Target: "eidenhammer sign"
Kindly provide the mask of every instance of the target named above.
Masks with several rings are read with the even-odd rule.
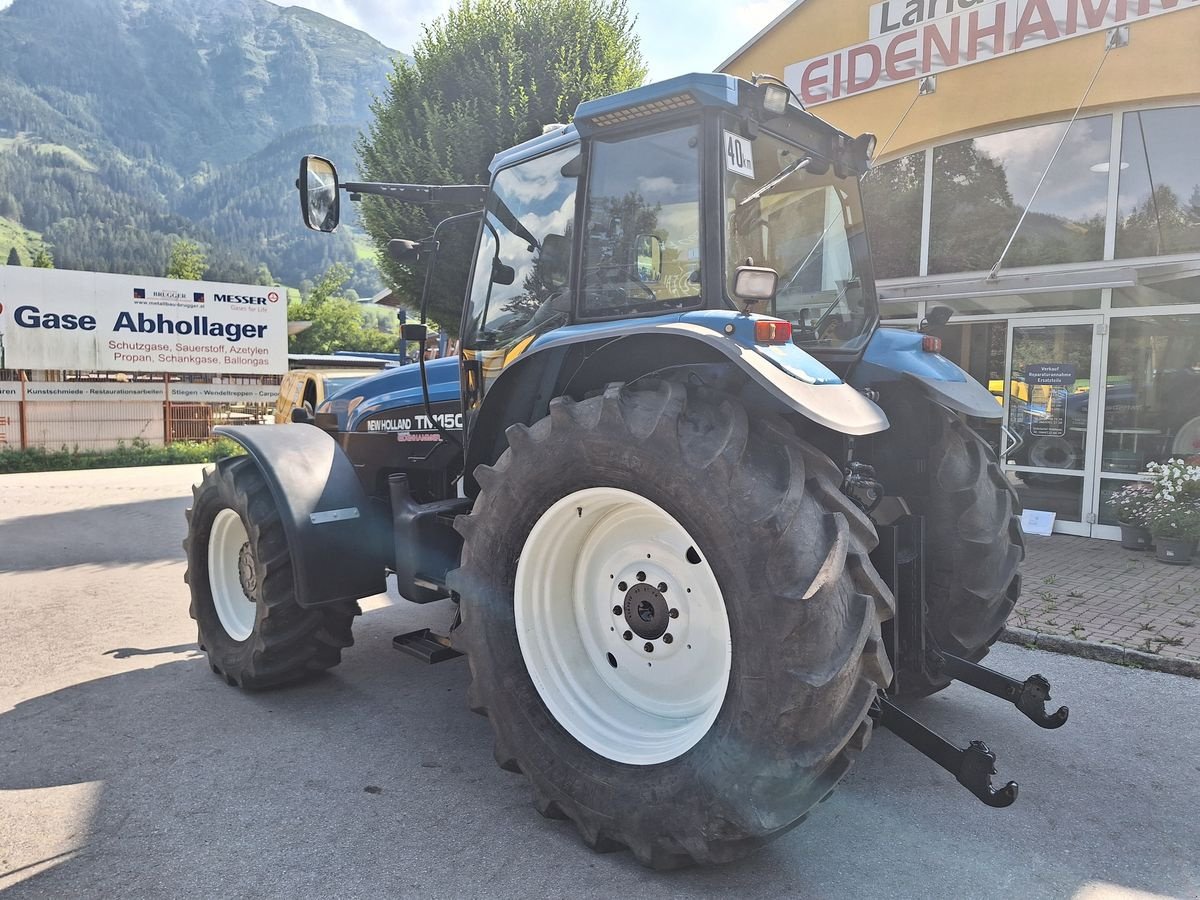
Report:
[[[287,295],[281,288],[5,266],[0,269],[0,367],[28,369],[64,369],[109,372],[176,372],[253,375],[279,374],[287,371]]]
[[[885,0],[869,8],[867,41],[785,67],[784,79],[808,107],[911,80],[1176,11],[1200,8],[1200,0]]]

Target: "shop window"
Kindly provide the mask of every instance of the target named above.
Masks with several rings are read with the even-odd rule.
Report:
[[[925,152],[919,152],[873,168],[862,180],[863,200],[876,277],[881,279],[919,276],[922,226],[922,211],[925,175]]]
[[[1111,320],[1103,424],[1102,470],[1113,474],[1133,474],[1144,470],[1147,463],[1173,457],[1200,456],[1200,316],[1138,316]]]
[[[1016,130],[935,148],[931,214],[930,273],[988,270],[996,263],[1066,129],[1064,122]],[[1100,116],[1075,121],[1004,261],[1005,268],[1093,261],[1102,259],[1106,216],[1112,117]]]
[[[1070,475],[1020,472],[1009,471],[1006,475],[1024,509],[1054,512],[1058,521],[1069,522],[1081,522],[1083,505],[1083,477]]]
[[[1116,242],[1116,256],[1120,258],[1155,256],[1200,251],[1200,170],[1197,166],[1196,148],[1200,145],[1200,105],[1127,113],[1123,120]]]

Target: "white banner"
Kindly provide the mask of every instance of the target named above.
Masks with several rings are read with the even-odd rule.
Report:
[[[869,41],[786,66],[783,78],[809,107],[848,96],[869,92],[929,75],[1016,53],[1166,13],[1200,8],[1200,0],[887,0],[870,8],[868,20]]]
[[[284,289],[267,287],[7,266],[0,268],[0,367],[111,372],[180,372],[254,375],[281,374],[287,371],[287,304]]]
[[[225,385],[172,383],[169,388],[169,399],[176,403],[223,403],[274,404],[279,396],[279,385]]]
[[[165,385],[161,383],[143,383],[139,384],[70,382],[26,382],[24,397],[25,401],[64,401],[95,400],[114,401],[149,400],[162,402],[166,396]]]

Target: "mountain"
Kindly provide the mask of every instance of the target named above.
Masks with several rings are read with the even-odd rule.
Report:
[[[331,237],[308,234],[300,222],[294,183],[299,156],[306,152],[328,152],[353,174],[353,140],[369,118],[372,98],[384,91],[394,52],[364,33],[307,9],[278,6],[265,0],[17,0],[0,14],[0,218],[44,237],[60,266],[159,275],[177,235],[193,236],[210,247],[210,278],[254,281],[264,263],[276,279],[292,284],[315,276],[334,260],[358,265],[360,291],[376,284],[373,266],[358,260],[351,233]]]

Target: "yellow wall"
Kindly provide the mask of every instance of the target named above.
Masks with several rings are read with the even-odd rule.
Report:
[[[920,98],[881,157],[886,160],[967,132],[998,132],[1023,121],[1058,115],[1067,119],[1079,102],[1103,54],[1105,35],[1100,31],[938,74],[936,94]],[[1182,9],[1130,24],[1130,46],[1111,51],[1084,110],[1096,110],[1119,104],[1200,99],[1200,7]],[[807,0],[728,64],[723,71],[746,77],[757,72],[781,75],[787,65],[867,41],[869,0]],[[870,130],[886,141],[917,93],[917,80],[819,105],[812,111],[852,135]]]

